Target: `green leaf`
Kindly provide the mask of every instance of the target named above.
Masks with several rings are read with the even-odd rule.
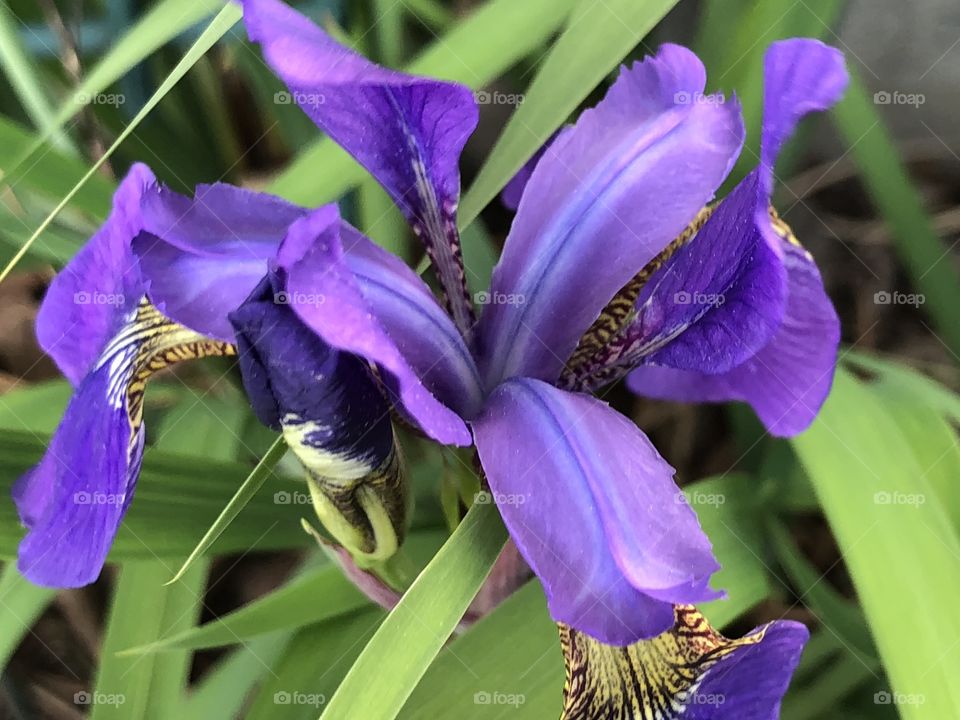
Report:
[[[950,259],[950,248],[938,237],[926,212],[921,194],[911,181],[900,159],[896,145],[877,113],[873,99],[855,71],[851,68],[851,83],[845,98],[834,111],[835,121],[850,147],[850,151],[861,171],[862,178],[879,211],[891,229],[895,248],[909,275],[913,285],[925,298],[922,308],[929,314],[946,345],[955,357],[960,357],[960,323],[956,323],[956,310],[960,305],[960,278]],[[892,293],[899,288],[887,288]]]
[[[287,448],[283,439],[278,437],[277,439],[243,483],[239,487],[176,574],[169,582],[176,582],[189,568],[195,560],[206,553],[243,509],[254,497],[269,477],[274,467],[286,452]]]
[[[250,638],[274,631],[295,628],[343,616],[369,605],[369,601],[344,576],[338,567],[329,564],[310,571],[266,595],[235,611],[197,627],[163,638],[149,644],[124,650],[123,655],[140,655],[179,648],[194,649],[217,647],[242,642]]]
[[[365,648],[330,701],[322,717],[326,720],[363,718],[367,720],[392,720],[455,628],[492,567],[506,540],[506,531],[493,504],[475,504],[450,538],[409,589]],[[376,678],[376,692],[370,692],[370,685]]]
[[[383,620],[385,612],[378,608],[370,608],[338,620],[317,624],[304,628],[296,634],[270,676],[254,698],[246,720],[306,720],[317,717],[355,661],[367,641]]]
[[[34,433],[51,434],[59,423],[65,408],[73,392],[73,388],[64,380],[51,381],[22,386],[0,396],[0,428],[15,430],[26,430]]]
[[[42,89],[49,85],[39,73],[37,64],[29,59],[20,40],[20,29],[25,26],[8,4],[4,3],[0,13],[0,62],[14,91],[21,102],[26,113],[41,132],[54,127],[52,108]],[[61,149],[68,150],[72,147],[70,139],[60,131],[55,136],[56,145]]]
[[[143,120],[190,69],[194,63],[236,24],[243,14],[238,6],[231,3],[225,7],[210,23],[150,98],[110,146],[71,190],[63,198],[40,225],[23,246],[0,273],[0,282],[4,279],[28,251],[32,245],[89,180],[115,151],[134,131]]]
[[[776,520],[769,520],[768,531],[771,537],[773,551],[786,572],[804,605],[812,610],[819,622],[825,627],[825,631],[836,635],[849,653],[857,656],[864,663],[877,664],[876,651],[863,614],[854,602],[846,599],[830,586],[828,580],[807,561],[799,551],[786,527]]]
[[[54,589],[37,586],[25,579],[17,570],[13,563],[5,565],[0,576],[0,667],[6,668],[10,658],[24,637],[55,596]]]
[[[16,160],[8,169],[17,175],[16,180],[11,179],[11,184],[20,184],[20,173],[40,160],[51,149],[44,147],[51,137],[62,137],[62,126],[89,104],[90,99],[104,92],[113,83],[122,77],[152,53],[223,6],[223,0],[163,0],[137,20],[83,77],[81,81],[68,95],[62,105],[43,128],[44,132],[18,151]]]
[[[478,8],[403,68],[405,72],[465,83],[474,88],[483,87],[531,51],[552,34],[566,17],[574,0],[492,0]],[[337,200],[366,176],[366,172],[330,139],[323,138],[302,152],[296,159],[270,186],[270,191],[299,204],[314,206]]]
[[[460,227],[469,225],[510,179],[602,80],[679,0],[581,0],[563,32],[543,61],[536,76],[526,92],[524,101],[513,114],[473,184],[464,196],[459,215]]]
[[[277,632],[255,638],[232,652],[216,666],[205,674],[195,686],[183,705],[179,717],[183,720],[235,720],[240,717],[247,696],[256,683],[265,675],[273,672],[272,668],[281,657],[292,636],[291,632]]]
[[[188,613],[193,608],[198,584],[190,580],[190,585],[181,585],[182,593],[159,591],[163,582],[169,575],[169,568],[161,561],[127,562],[121,570],[109,616],[95,688],[89,699],[92,720],[115,718],[126,720],[143,720],[156,716],[150,702],[155,669],[155,658],[124,658],[117,655],[117,650],[157,638],[171,624],[177,624],[182,614],[179,610],[186,604]]]
[[[562,658],[556,626],[547,612],[545,599],[539,584],[533,581],[513,595],[492,613],[450,644],[437,658],[406,704],[400,716],[404,720],[425,720],[448,716],[468,720],[479,720],[490,717],[490,706],[474,703],[475,694],[495,692],[523,697],[523,704],[509,708],[509,717],[536,719],[559,716],[564,675]],[[690,504],[695,509],[723,567],[711,585],[727,591],[729,598],[702,606],[713,624],[721,628],[767,596],[769,590],[765,567],[760,559],[764,553],[754,479],[738,474],[696,482],[685,489]]]
[[[944,508],[924,475],[925,470],[893,417],[877,396],[845,370],[839,370],[830,396],[813,427],[792,441],[810,476],[854,582],[875,641],[895,692],[926,696],[924,705],[902,704],[898,707],[903,718],[948,717],[960,715],[960,690],[952,680],[960,673],[960,649],[950,639],[960,636],[960,618],[943,604],[960,595],[960,576],[956,571],[960,542]]]

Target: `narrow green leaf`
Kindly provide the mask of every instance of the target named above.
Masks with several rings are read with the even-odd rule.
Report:
[[[932,319],[945,344],[956,358],[960,358],[960,323],[956,322],[956,310],[960,305],[960,278],[950,260],[950,248],[938,237],[926,212],[921,194],[911,181],[902,163],[895,143],[878,115],[873,99],[856,72],[851,67],[851,84],[844,99],[833,113],[839,128],[850,147],[850,151],[861,171],[862,177],[879,211],[891,229],[895,248],[909,274],[914,287],[926,298],[922,306]],[[890,293],[899,288],[889,288]]]
[[[150,716],[149,700],[155,665],[154,657],[124,658],[117,655],[118,650],[156,638],[161,634],[168,611],[169,593],[156,591],[169,575],[169,568],[160,561],[127,562],[121,569],[110,612],[94,691],[88,695],[86,704],[91,705],[91,720],[107,720],[114,718],[125,720],[144,720]]]
[[[194,649],[217,647],[242,642],[255,636],[275,631],[301,627],[349,614],[369,604],[367,600],[335,565],[327,565],[311,571],[241,608],[203,625],[166,637],[150,644],[123,650],[123,655],[138,655],[179,648]]]
[[[510,179],[577,107],[597,85],[638,43],[679,0],[581,0],[562,34],[543,61],[521,104],[510,119],[473,184],[464,196],[459,216],[460,227],[469,225]]]
[[[51,589],[37,586],[25,579],[17,570],[13,563],[8,563],[3,568],[0,578],[0,667],[6,668],[8,661],[25,635],[29,633],[34,623],[45,610],[54,597],[55,591]]]
[[[882,380],[894,382],[906,392],[913,394],[919,401],[941,414],[955,424],[960,424],[960,395],[929,377],[904,365],[864,353],[852,350],[844,353],[844,361],[849,365],[862,371],[880,375]]]
[[[494,504],[475,504],[450,538],[409,589],[365,648],[330,701],[322,717],[326,720],[363,718],[367,720],[390,720],[394,718],[462,617],[503,547],[507,535]],[[376,677],[376,692],[370,692],[370,683]]]
[[[304,628],[296,634],[273,671],[254,698],[245,720],[307,720],[315,718],[329,700],[386,614],[379,608],[369,608],[335,621],[320,623]]]
[[[777,520],[769,520],[768,531],[771,537],[773,551],[786,572],[804,605],[812,610],[820,623],[824,625],[827,632],[836,634],[848,652],[861,659],[863,663],[877,664],[875,647],[863,614],[854,602],[844,598],[829,585],[829,581],[808,562],[799,551],[786,527]]]
[[[286,452],[287,448],[283,438],[278,438],[247,478],[240,486],[227,505],[207,531],[175,576],[168,583],[174,583],[186,572],[196,559],[205,554],[264,484],[275,466]]]
[[[960,674],[960,650],[950,639],[960,636],[960,619],[943,604],[960,595],[960,576],[956,571],[960,548],[956,532],[908,442],[885,407],[871,391],[843,369],[839,369],[832,392],[813,427],[792,441],[812,480],[855,585],[893,689],[900,694],[926,697],[923,705],[903,703],[897,707],[904,718],[951,717],[960,715],[960,688],[951,680]]]
[[[51,138],[61,136],[62,126],[78,113],[95,97],[99,95],[152,53],[223,6],[223,0],[163,0],[138,19],[100,59],[84,75],[81,81],[67,96],[43,133],[22,150],[6,174],[16,173],[18,179],[9,181],[19,183],[19,173],[24,170],[24,165],[33,165],[49,150],[44,147]]]
[[[465,83],[474,88],[481,88],[537,47],[556,30],[568,14],[574,0],[491,0],[478,8],[403,68],[405,72]],[[324,137],[300,153],[296,159],[270,186],[270,191],[299,204],[314,206],[337,200],[366,176],[366,172],[332,141]]]
[[[19,30],[26,25],[15,15],[12,8],[5,2],[0,10],[0,63],[13,89],[27,114],[39,130],[44,131],[53,128],[54,124],[52,108],[42,89],[49,85],[38,72],[38,66],[28,56],[20,40]],[[61,132],[55,135],[55,144],[62,150],[69,150],[73,146],[67,136]]]
[[[291,632],[277,632],[255,638],[232,652],[216,666],[205,674],[195,686],[183,705],[179,716],[181,720],[235,720],[240,716],[250,690],[265,676],[274,673],[272,669],[282,655],[292,636]]]
[[[782,720],[818,720],[825,717],[839,717],[838,706],[843,699],[869,680],[876,677],[878,666],[875,661],[871,664],[866,664],[854,656],[842,656],[828,666],[817,681],[802,689],[789,695],[783,707]]]
[[[24,245],[0,273],[0,282],[4,279],[28,251],[30,247],[69,203],[82,187],[112,155],[115,150],[130,136],[142,121],[189,70],[195,62],[235,25],[242,15],[239,6],[231,3],[225,7],[211,22],[146,103],[110,146],[73,188],[57,205],[35,231]]]

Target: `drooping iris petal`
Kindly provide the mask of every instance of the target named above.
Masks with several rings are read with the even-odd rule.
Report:
[[[142,199],[143,232],[133,241],[133,248],[140,261],[141,271],[152,301],[169,317],[206,335],[226,341],[233,341],[233,332],[226,315],[242,303],[266,273],[268,261],[274,258],[288,227],[307,211],[276,197],[223,184],[197,186],[193,199],[159,186]]]
[[[673,471],[634,424],[599,401],[584,394],[569,393],[534,379],[513,379],[502,384],[492,393],[485,411],[473,424],[478,452],[496,502],[514,541],[544,586],[553,617],[610,644],[624,645],[663,632],[672,622],[671,602],[691,602],[717,597],[707,586],[710,575],[719,568],[694,514],[672,480]]]
[[[781,258],[786,274],[786,303],[781,324],[769,342],[748,360],[721,375],[710,375],[694,370],[663,366],[638,368],[628,381],[634,392],[651,397],[684,401],[711,401],[742,400],[751,404],[771,433],[785,437],[803,431],[814,418],[829,391],[833,377],[840,334],[839,322],[812,257],[802,249],[786,225],[771,218],[769,206],[776,154],[805,113],[828,108],[840,98],[847,80],[842,54],[818,41],[798,39],[773,44],[765,60],[765,107],[762,164],[748,176],[724,203],[753,195],[757,200],[752,210],[747,206],[740,208],[742,222],[759,231]],[[658,358],[666,365],[669,358]]]
[[[554,381],[579,340],[610,299],[689,224],[726,176],[742,144],[743,132],[738,103],[702,94],[706,71],[690,51],[668,44],[656,56],[623,71],[600,105],[583,113],[575,125],[561,132],[537,165],[528,184],[491,284],[491,297],[514,298],[514,302],[487,304],[480,322],[479,338],[484,378],[489,388],[502,379],[520,375]]]
[[[294,99],[316,124],[359,161],[380,182],[407,217],[417,235],[423,240],[441,282],[457,327],[466,333],[473,324],[472,308],[467,291],[455,216],[460,194],[459,157],[479,118],[472,90],[462,85],[409,75],[383,68],[337,43],[305,17],[279,0],[243,0],[244,20],[251,40],[261,44],[266,61],[289,87]]]
[[[712,375],[652,365],[638,368],[628,376],[628,385],[636,393],[647,397],[684,402],[707,402],[744,401],[751,405],[768,430],[775,436],[791,436],[803,431],[812,422],[827,396],[832,384],[840,335],[839,322],[834,308],[823,288],[822,280],[814,262],[802,249],[788,244],[784,254],[784,262],[788,275],[788,301],[782,324],[771,341],[747,361],[723,374]]]
[[[284,290],[279,277],[273,272],[261,282],[250,298],[228,317],[236,332],[244,385],[261,422],[282,432],[288,444],[307,471],[316,509],[330,532],[353,553],[386,558],[393,554],[404,536],[407,505],[406,489],[395,447],[389,406],[361,359],[330,347],[298,318],[291,307],[275,300]]]
[[[187,359],[234,353],[230,345],[209,340],[168,320],[152,307],[143,303],[110,341],[88,375],[82,380],[66,411],[41,462],[18,481],[13,491],[21,521],[29,529],[19,548],[18,569],[36,584],[58,587],[78,587],[94,581],[99,574],[133,492],[142,457],[144,438],[142,420],[143,391],[147,378],[159,369]]]
[[[397,395],[398,403],[426,434],[445,444],[470,445],[470,436],[462,418],[476,413],[481,399],[476,369],[463,339],[424,283],[405,265],[341,221],[334,206],[315,211],[290,227],[277,260],[286,273],[290,305],[301,319],[333,347],[362,356],[385,371],[384,381]]]
[[[78,385],[99,357],[105,345],[120,328],[128,314],[136,308],[143,293],[135,258],[130,249],[131,241],[141,228],[140,199],[157,182],[153,174],[144,164],[135,164],[120,184],[113,198],[113,207],[109,217],[100,229],[52,281],[37,315],[36,332],[40,345],[56,362],[61,371],[74,385]]]
[[[621,648],[605,645],[567,626],[559,626],[566,667],[563,720],[606,720],[610,718],[657,718],[661,720],[715,720],[722,718],[745,720],[777,720],[780,704],[810,633],[802,624],[789,621],[778,621],[759,627],[741,639],[729,640],[715,631],[700,612],[691,606],[677,606],[674,626],[658,637]]]

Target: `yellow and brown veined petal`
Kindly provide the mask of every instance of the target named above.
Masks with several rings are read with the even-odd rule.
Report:
[[[78,386],[41,462],[18,481],[13,491],[20,518],[29,531],[19,547],[18,568],[34,583],[57,587],[77,587],[93,582],[100,572],[119,525],[131,499],[141,463],[144,445],[143,400],[146,382],[154,373],[184,360],[236,354],[234,345],[209,339],[170,320],[144,299],[128,316]]]
[[[790,621],[777,621],[761,626],[742,638],[729,640],[716,631],[694,606],[680,605],[674,607],[675,625],[659,636],[624,647],[606,645],[562,623],[559,628],[566,669],[562,720],[775,720],[779,715],[780,703],[809,634],[803,625]]]

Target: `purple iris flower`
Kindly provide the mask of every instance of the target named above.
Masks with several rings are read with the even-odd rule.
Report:
[[[77,388],[41,462],[17,482],[13,495],[27,533],[19,548],[18,569],[35,583],[59,587],[81,586],[96,580],[135,489],[146,441],[142,415],[145,382],[152,373],[181,361],[212,355],[235,355],[239,346],[244,383],[259,419],[283,433],[305,467],[317,510],[338,540],[359,555],[390,554],[403,536],[406,503],[387,402],[363,361],[333,349],[302,324],[287,302],[283,273],[271,265],[282,239],[307,211],[273,197],[220,184],[198,187],[192,199],[160,187],[149,168],[136,164],[120,185],[107,221],[51,284],[38,315],[37,334],[43,347]],[[327,215],[339,221],[334,207]]]
[[[317,210],[288,234],[277,257],[291,292],[326,296],[327,303],[295,305],[295,313],[328,344],[384,369],[403,412],[428,435],[442,441],[475,445],[490,487],[514,541],[544,586],[553,618],[608,644],[621,646],[658,635],[674,623],[674,606],[718,598],[707,582],[719,566],[691,508],[679,500],[672,470],[635,424],[583,390],[594,390],[638,367],[723,378],[738,373],[756,382],[726,380],[739,391],[725,395],[752,400],[774,431],[796,431],[811,419],[829,386],[837,346],[836,318],[809,256],[791,244],[769,214],[773,159],[801,116],[836,101],[846,80],[841,54],[813,40],[776,43],[767,56],[767,98],[761,166],[718,207],[707,207],[741,151],[743,132],[738,103],[704,93],[706,71],[691,51],[665,45],[655,57],[624,69],[604,100],[556,137],[530,172],[479,322],[473,326],[454,215],[459,197],[458,156],[476,124],[477,108],[467,87],[392,72],[335,43],[311,22],[278,0],[243,0],[248,33],[312,119],[381,182],[425,244],[445,295],[446,312],[423,281],[399,260]],[[786,394],[804,399],[781,418],[768,415],[765,383],[786,382]],[[825,376],[812,388],[809,364]],[[642,374],[630,381],[643,389]]]

